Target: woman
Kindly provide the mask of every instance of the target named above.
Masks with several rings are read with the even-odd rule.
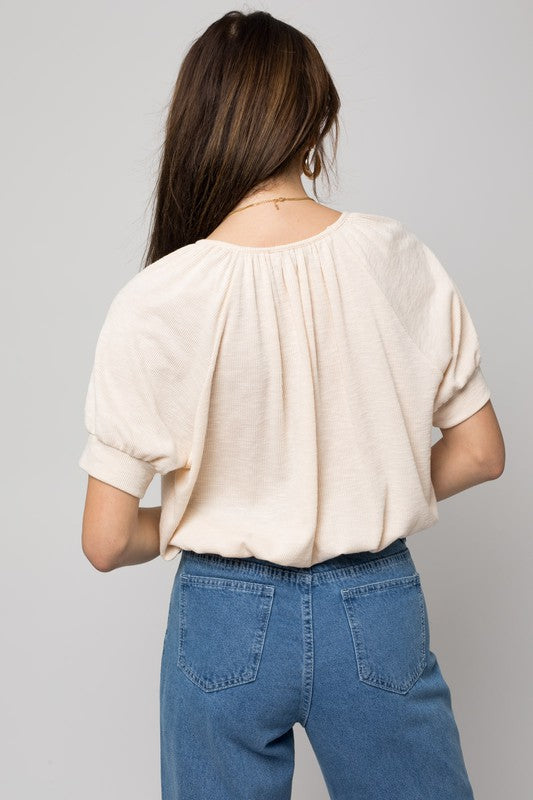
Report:
[[[310,39],[267,13],[232,11],[213,23],[191,47],[180,70],[169,111],[146,265],[113,298],[98,339],[85,410],[88,439],[79,464],[90,474],[83,523],[83,551],[99,571],[181,555],[172,591],[161,665],[161,775],[163,800],[289,799],[294,764],[293,727],[297,721],[306,729],[332,798],[472,799],[448,688],[430,645],[425,595],[405,538],[437,522],[437,501],[502,474],[505,448],[482,371],[477,333],[458,288],[432,251],[397,219],[371,213],[335,211],[305,194],[301,173],[315,181],[324,164],[324,142],[330,130],[337,136],[339,97],[321,58]],[[162,508],[138,508],[155,473],[162,475]],[[442,429],[442,438],[431,448],[432,426]]]

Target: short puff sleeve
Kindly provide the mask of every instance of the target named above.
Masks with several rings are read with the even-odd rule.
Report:
[[[432,420],[433,426],[444,429],[458,424],[474,414],[489,400],[491,394],[481,367],[481,354],[479,338],[473,321],[459,288],[427,245],[420,243],[430,272],[433,287],[428,308],[427,333],[431,345],[429,354],[442,373],[434,398]]]
[[[172,381],[176,371],[154,329],[155,321],[141,311],[134,298],[123,290],[116,295],[111,303],[98,337],[86,396],[84,416],[88,436],[78,465],[92,476],[141,499],[156,473],[164,474],[180,466],[187,459],[182,445],[174,430],[174,406],[179,407],[179,403],[173,401],[174,391]]]

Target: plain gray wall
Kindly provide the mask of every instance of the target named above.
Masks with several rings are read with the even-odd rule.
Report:
[[[342,97],[338,190],[318,199],[335,208],[385,214],[399,218],[433,248],[463,292],[481,339],[483,366],[507,445],[507,465],[502,477],[441,502],[438,524],[407,539],[422,579],[430,614],[431,642],[449,686],[476,800],[529,799],[532,703],[531,578],[533,547],[531,517],[531,331],[532,112],[530,95],[532,6],[521,0],[462,2],[271,3],[252,6],[210,2],[188,5],[158,1],[72,3],[56,1],[5,6],[2,32],[3,136],[3,413],[2,706],[2,784],[9,800],[36,797],[53,800],[145,800],[159,797],[159,664],[170,590],[178,561],[156,561],[106,574],[97,572],[82,555],[80,539],[86,476],[76,464],[86,438],[82,412],[97,334],[112,296],[139,268],[149,220],[148,209],[167,102],[185,51],[206,26],[231,8],[268,10],[311,35],[324,57]],[[297,724],[294,799],[323,800],[328,794],[303,729]],[[159,505],[159,483],[155,480],[142,504]]]

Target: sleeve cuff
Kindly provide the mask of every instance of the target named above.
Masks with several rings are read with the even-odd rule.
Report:
[[[479,364],[466,385],[433,413],[433,426],[440,428],[450,428],[467,419],[479,410],[490,398],[490,391]]]
[[[141,499],[144,495],[157,470],[148,462],[130,455],[118,449],[103,443],[93,434],[89,433],[85,447],[78,461],[79,466],[90,475],[100,480]]]

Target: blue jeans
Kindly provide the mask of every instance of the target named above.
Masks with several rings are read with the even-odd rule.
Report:
[[[237,558],[183,551],[173,584],[161,662],[160,707],[162,800],[290,800],[294,765],[294,723],[299,723],[306,731],[332,800],[474,800],[451,704],[450,692],[429,644],[429,625],[422,585],[404,537],[378,553],[364,552],[342,555],[307,568],[286,567],[253,557]]]

